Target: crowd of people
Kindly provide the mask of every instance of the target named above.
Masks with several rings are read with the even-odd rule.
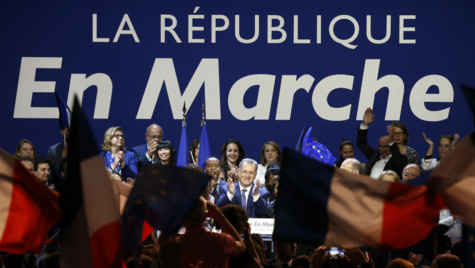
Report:
[[[184,225],[186,231],[179,236],[150,238],[144,242],[141,258],[141,267],[335,267],[421,267],[425,266],[440,267],[460,267],[460,257],[461,222],[446,209],[440,212],[440,224],[448,227],[440,235],[438,252],[433,251],[433,244],[422,249],[385,252],[369,249],[336,249],[318,245],[307,245],[281,241],[264,241],[259,234],[252,233],[248,218],[274,218],[275,202],[278,195],[282,152],[278,144],[270,140],[262,146],[259,162],[246,157],[242,144],[237,139],[229,139],[222,146],[221,155],[208,158],[203,170],[197,165],[201,140],[195,139],[189,148],[189,164],[187,168],[196,169],[211,176],[208,186]],[[406,183],[420,175],[421,171],[433,169],[447,157],[458,141],[459,135],[441,135],[438,144],[438,158],[434,154],[434,142],[423,133],[428,148],[422,158],[409,145],[409,130],[402,122],[396,122],[386,127],[387,133],[379,138],[377,150],[373,148],[367,138],[370,127],[374,120],[373,112],[369,107],[365,112],[362,124],[358,127],[356,145],[367,159],[354,159],[354,142],[344,138],[339,145],[339,157],[334,166],[355,174],[364,175],[368,178],[399,183]],[[126,149],[124,131],[120,126],[109,128],[104,135],[101,154],[105,166],[112,178],[132,185],[141,169],[153,164],[164,165],[176,165],[175,150],[171,142],[165,139],[163,129],[155,123],[146,128],[145,143]],[[66,174],[69,136],[69,128],[61,131],[63,141],[50,147],[46,158],[39,157],[32,142],[25,139],[20,141],[14,154],[26,168],[54,190],[50,177],[51,168],[57,168],[63,176]],[[28,266],[31,255],[19,256],[20,266],[8,266],[8,255],[2,254],[7,267],[57,267],[59,255],[48,252],[35,260],[37,266]],[[449,242],[443,246],[439,246],[445,237]],[[126,263],[133,268],[133,261],[131,257]],[[212,232],[217,229],[222,232]]]

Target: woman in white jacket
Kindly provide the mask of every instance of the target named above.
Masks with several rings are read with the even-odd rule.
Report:
[[[424,139],[429,146],[429,147],[425,156],[422,160],[421,167],[424,170],[430,170],[436,167],[446,156],[455,146],[459,139],[459,134],[449,135],[443,135],[440,137],[438,146],[439,156],[438,158],[434,158],[433,155],[434,144],[431,139],[427,138],[425,133],[423,133]]]

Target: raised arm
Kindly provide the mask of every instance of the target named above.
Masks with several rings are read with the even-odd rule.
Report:
[[[246,250],[246,246],[240,235],[227,219],[221,211],[217,206],[208,201],[207,202],[207,217],[210,217],[216,220],[216,221],[221,227],[223,231],[224,232],[232,236],[236,241],[236,247],[234,251],[233,251],[231,255],[233,256],[237,256],[243,254]]]

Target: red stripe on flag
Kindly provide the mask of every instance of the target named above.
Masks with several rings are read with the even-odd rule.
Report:
[[[105,225],[96,231],[89,239],[93,263],[94,268],[121,267],[122,267],[122,241],[121,237],[116,234],[121,234],[121,226],[120,222],[115,222]]]
[[[146,221],[144,221],[142,231],[141,243],[142,242],[153,232],[154,228]]]
[[[389,246],[393,248],[400,249],[406,248],[424,239],[438,223],[439,217],[439,211],[445,206],[441,196],[433,194],[428,191],[427,186],[423,186],[413,187],[395,183],[391,183],[384,202],[383,215],[383,227],[381,241],[382,248]]]
[[[50,190],[37,178],[24,168],[19,161],[14,161],[14,168],[12,176],[13,189],[11,193],[12,197],[5,229],[0,245],[0,250],[16,254],[21,254],[27,251],[39,252],[43,244],[46,240],[46,235],[50,228],[60,219],[61,213],[58,205],[59,195]]]

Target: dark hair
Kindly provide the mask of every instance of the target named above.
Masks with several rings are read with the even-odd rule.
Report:
[[[402,129],[405,135],[403,142],[404,145],[407,145],[409,140],[409,134],[408,130],[406,126],[400,122],[394,122],[390,125],[393,127],[397,127]]]
[[[189,163],[193,164],[197,164],[196,159],[193,158],[195,157],[194,153],[196,149],[200,143],[200,138],[195,138],[197,139],[194,139],[189,149]],[[192,160],[194,159],[195,161]]]
[[[444,134],[446,135],[441,135],[439,139],[439,143],[440,145],[440,141],[443,139],[448,139],[450,142],[451,144],[454,140],[454,136],[449,134]]]
[[[228,204],[221,208],[221,210],[224,215],[234,228],[240,233],[241,233],[243,229],[244,231],[247,224],[249,218],[248,214],[246,210],[240,206],[231,204]]]
[[[175,151],[170,141],[168,140],[162,140],[157,144],[157,148],[155,153],[157,162],[160,165],[162,165],[161,161],[159,159],[158,153],[159,149],[167,148],[170,149],[170,156],[169,165],[176,165]]]
[[[48,160],[44,158],[38,157],[34,163],[34,170],[37,171],[38,169],[39,164],[42,164],[47,163],[50,167],[51,169],[51,162]]]
[[[35,159],[32,157],[22,156],[24,157],[20,157],[19,160],[20,162],[24,161],[28,161],[34,164],[35,166]]]
[[[351,145],[354,149],[354,143],[350,140],[345,138],[344,140],[343,138],[339,145],[339,150],[341,153],[341,149],[342,151],[344,145]]]
[[[341,154],[341,152],[343,148],[343,146],[347,145],[351,145],[353,148],[354,151],[354,143],[350,140],[345,138],[343,139],[342,139],[339,145],[339,160],[334,164],[338,167],[341,167],[342,162],[345,160]]]
[[[269,141],[264,144],[261,151],[260,160],[260,164],[264,166],[265,166],[268,164],[266,159],[265,158],[265,147],[268,145],[272,146],[276,151],[277,153],[277,157],[276,161],[279,162],[283,161],[282,160],[282,155],[281,150],[277,143],[273,142],[274,141]]]
[[[238,146],[239,154],[238,158],[236,162],[236,166],[239,166],[239,164],[245,157],[245,152],[243,147],[239,141],[237,140],[232,139],[228,139],[223,145],[221,151],[221,156],[220,165],[224,175],[227,176],[227,172],[231,170],[230,169],[228,165],[228,160],[226,155],[227,147],[228,145],[232,143],[237,145]]]
[[[275,198],[274,193],[274,186],[275,188],[274,180],[274,176],[280,174],[281,166],[281,164],[277,162],[270,162],[267,167],[267,169],[265,175],[265,186],[268,191],[273,198]]]

